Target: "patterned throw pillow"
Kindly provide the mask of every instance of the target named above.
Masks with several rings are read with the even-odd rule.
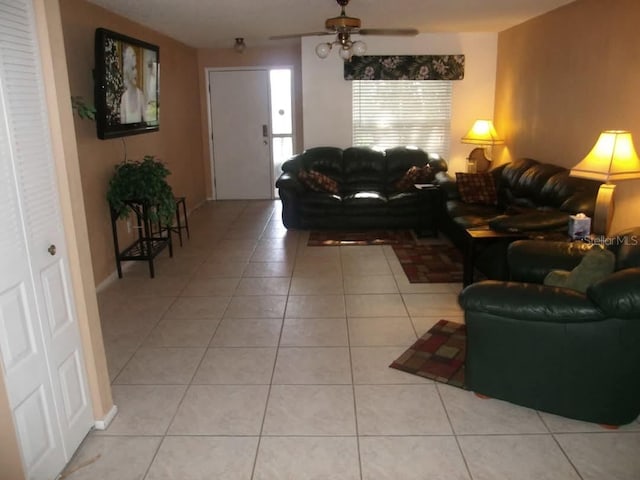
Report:
[[[456,181],[459,194],[463,202],[472,204],[493,205],[497,205],[497,192],[494,179],[492,173],[466,173],[456,172]]]
[[[339,191],[337,182],[329,177],[316,171],[312,170],[307,171],[301,169],[298,173],[298,179],[308,188],[314,191],[321,192],[326,192],[334,194],[338,194]]]
[[[429,183],[433,180],[435,175],[429,165],[426,165],[422,167],[413,166],[408,169],[400,180],[397,181],[394,186],[397,191],[405,192],[413,189],[415,184],[425,183]]]

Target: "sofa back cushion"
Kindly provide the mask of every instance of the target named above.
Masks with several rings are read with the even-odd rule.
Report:
[[[296,155],[283,163],[281,168],[283,172],[290,173],[297,176],[299,170],[315,171],[327,176],[341,184],[343,180],[343,150],[336,147],[314,147],[304,151],[303,153]]]
[[[386,150],[386,165],[387,169],[386,184],[386,192],[397,192],[396,184],[407,172],[413,166],[423,167],[428,164],[429,158],[426,152],[420,149],[403,147],[395,147]]]
[[[384,152],[365,147],[351,147],[344,150],[343,155],[343,161],[344,169],[343,182],[341,186],[341,191],[345,193],[351,193],[361,191],[381,191],[384,189],[386,177],[386,161]]]
[[[593,215],[599,182],[577,178],[569,176],[569,170],[556,165],[538,162],[532,159],[522,158],[508,164],[499,172],[498,189],[499,204],[504,206],[530,208],[554,208],[570,214],[582,212],[589,216]]]

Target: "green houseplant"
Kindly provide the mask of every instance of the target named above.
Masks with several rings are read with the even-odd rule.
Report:
[[[113,212],[120,218],[127,218],[131,210],[126,202],[133,202],[155,207],[149,209],[149,220],[167,225],[171,224],[176,207],[173,192],[165,178],[171,173],[164,164],[150,155],[146,155],[142,161],[126,160],[116,165],[114,174],[110,180],[107,195],[108,201]]]

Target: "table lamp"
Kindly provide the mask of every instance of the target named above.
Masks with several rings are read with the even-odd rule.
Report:
[[[493,147],[494,145],[503,144],[504,140],[499,137],[491,120],[476,120],[471,128],[465,136],[461,138],[462,143],[480,145],[480,147],[474,148],[470,153],[468,159],[468,171],[472,173],[486,171],[490,167],[491,157],[486,154],[486,147]]]
[[[595,145],[586,157],[571,169],[570,174],[572,176],[605,182],[599,187],[592,226],[592,233],[607,235],[609,231],[614,209],[614,195],[615,185],[612,181],[626,180],[640,178],[640,161],[634,147],[631,132],[619,130],[609,130],[601,133]]]

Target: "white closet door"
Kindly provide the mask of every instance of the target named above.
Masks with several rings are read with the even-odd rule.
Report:
[[[26,473],[30,479],[52,479],[59,473],[89,430],[93,422],[80,336],[75,313],[49,132],[32,3],[28,0],[0,0],[0,217],[3,223],[0,245],[0,357]]]

